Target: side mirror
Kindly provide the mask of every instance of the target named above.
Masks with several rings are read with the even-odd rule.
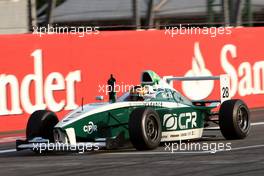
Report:
[[[96,98],[95,99],[100,101],[104,100],[104,97],[102,96],[96,96]]]

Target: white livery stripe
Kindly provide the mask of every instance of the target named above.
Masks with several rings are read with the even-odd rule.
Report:
[[[176,131],[170,131],[162,132],[162,137],[161,141],[163,142],[168,141],[172,141],[185,140],[190,139],[201,138],[203,132],[203,128],[195,128],[197,129],[192,129]]]
[[[137,106],[147,106],[147,104],[157,104],[162,103],[162,107],[167,108],[176,108],[185,107],[189,107],[189,105],[173,102],[154,102],[139,101],[131,102],[127,101],[129,102],[120,102],[98,106],[98,108],[94,108],[89,111],[80,114],[80,115],[73,118],[70,118],[70,120],[63,122],[64,119],[65,121],[68,117],[73,116],[75,116],[75,113],[77,113],[81,111],[81,107],[75,110],[71,113],[66,116],[62,121],[58,123],[55,127],[63,127],[81,119],[85,118],[88,116],[102,112],[108,111],[120,108],[130,107]],[[93,106],[95,105],[90,105]],[[158,107],[160,106],[155,106]]]

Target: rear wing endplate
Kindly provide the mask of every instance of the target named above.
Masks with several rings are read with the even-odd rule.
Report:
[[[221,103],[227,100],[231,99],[230,92],[230,79],[228,75],[227,74],[223,74],[219,76],[204,76],[186,77],[182,77],[164,76],[163,79],[164,81],[172,87],[173,87],[173,81],[198,81],[215,80],[220,80],[220,97]]]

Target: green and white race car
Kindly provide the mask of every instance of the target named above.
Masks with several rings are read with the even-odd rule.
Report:
[[[122,147],[126,143],[130,143],[138,150],[144,150],[155,149],[161,142],[185,140],[201,138],[203,134],[204,128],[213,122],[219,125],[222,135],[227,139],[243,139],[248,135],[250,128],[250,115],[247,105],[240,99],[231,100],[229,96],[229,79],[227,75],[202,77],[178,77],[168,76],[161,78],[154,71],[147,70],[142,73],[141,81],[141,85],[133,88],[130,92],[126,92],[114,103],[106,103],[102,102],[83,105],[67,114],[60,122],[54,112],[46,110],[38,110],[31,115],[28,121],[26,131],[26,140],[16,140],[17,150],[30,149],[36,151],[43,145],[47,145],[64,144],[55,150],[60,150],[64,147],[77,147],[84,144],[90,144],[92,148],[101,149],[114,149]],[[220,80],[221,96],[220,100],[208,100],[192,101],[182,95],[170,85],[174,80],[187,81]],[[220,109],[216,112],[214,109]]]

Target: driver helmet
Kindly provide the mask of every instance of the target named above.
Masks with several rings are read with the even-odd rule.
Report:
[[[142,101],[143,98],[145,94],[145,90],[142,86],[136,85],[138,86],[134,86],[130,91],[130,94],[131,100],[136,101]]]

